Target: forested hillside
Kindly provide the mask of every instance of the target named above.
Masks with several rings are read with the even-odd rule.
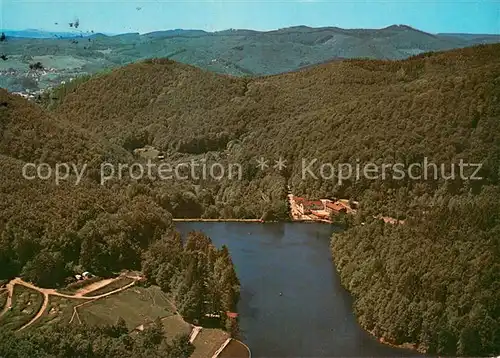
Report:
[[[57,284],[61,273],[80,267],[100,272],[143,267],[150,280],[178,297],[185,316],[194,320],[214,308],[229,310],[238,298],[238,284],[231,271],[220,269],[230,261],[225,250],[216,251],[205,236],[195,233],[184,247],[172,230],[170,217],[287,218],[287,184],[295,194],[310,198],[341,197],[360,200],[359,215],[349,222],[348,231],[332,238],[333,255],[345,286],[353,293],[360,322],[366,328],[394,343],[413,343],[432,353],[456,355],[486,355],[499,353],[500,290],[499,214],[500,112],[500,45],[489,45],[441,53],[431,53],[400,61],[352,60],[328,63],[289,74],[251,78],[237,78],[218,75],[165,59],[143,61],[61,90],[48,112],[4,93],[0,105],[2,131],[2,197],[0,259],[2,277],[19,274],[40,283]],[[95,173],[76,186],[69,181],[58,186],[46,182],[19,180],[23,161],[89,160],[96,165],[102,159],[145,162],[135,150],[149,145],[164,153],[166,162],[179,163],[194,160],[242,165],[242,179],[140,180],[125,178],[100,185]],[[410,178],[347,179],[303,177],[302,160],[315,160],[320,163],[405,164],[431,162],[449,167],[461,161],[481,164],[480,179]],[[286,170],[258,170],[256,159],[263,156],[272,163],[281,156],[288,162]],[[405,225],[386,226],[372,218],[380,214],[405,219]],[[201,284],[201,277],[224,288],[224,294]],[[208,306],[191,299],[202,294],[212,298]],[[180,267],[180,272],[172,273],[171,267]]]
[[[155,282],[166,292],[171,293],[184,319],[202,323],[206,313],[235,311],[239,296],[239,283],[227,248],[216,249],[208,237],[200,233],[190,235],[184,244],[174,229],[170,212],[157,203],[162,201],[149,192],[147,187],[128,179],[107,186],[99,185],[99,169],[101,162],[126,163],[133,161],[133,156],[121,147],[111,144],[101,137],[46,111],[34,104],[0,90],[0,173],[0,281],[2,285],[13,277],[20,276],[25,280],[41,287],[65,287],[68,278],[84,271],[89,271],[98,276],[107,277],[123,270],[143,270],[150,284]],[[55,326],[43,334],[29,331],[17,336],[0,326],[0,356],[108,356],[135,356],[189,357],[193,348],[183,337],[167,343],[161,328],[158,324],[132,339],[127,328],[120,325],[100,329],[88,327],[71,328]],[[72,173],[58,183],[53,178],[23,178],[23,167],[26,163],[47,164],[54,170],[56,163],[89,164],[89,169],[77,180],[77,174]],[[234,334],[238,333],[237,322],[222,315],[211,323],[221,326]],[[80,337],[78,348],[73,346],[75,335]],[[214,282],[208,289],[204,282]],[[59,342],[49,339],[53,335]]]
[[[404,25],[394,25],[379,29],[344,29],[336,27],[313,28],[305,26],[298,26],[271,31],[233,30],[210,32],[199,30],[169,30],[143,34],[131,33],[110,36],[74,29],[72,34],[41,33],[48,38],[30,38],[33,34],[6,31],[6,40],[1,43],[2,52],[7,56],[0,64],[0,86],[15,91],[35,90],[53,86],[80,75],[93,74],[112,68],[154,57],[165,57],[214,72],[239,76],[276,74],[295,70],[334,59],[357,58],[384,59],[401,59],[427,51],[440,51],[488,43],[499,43],[499,35],[432,34]],[[29,65],[38,62],[48,71],[31,71]]]
[[[467,187],[477,192],[483,184],[498,184],[498,161],[500,157],[498,112],[500,63],[498,59],[500,46],[492,45],[415,57],[404,61],[379,61],[353,60],[326,64],[303,71],[276,76],[251,78],[224,77],[166,60],[153,60],[124,67],[84,83],[65,97],[55,111],[56,115],[82,126],[130,151],[145,145],[151,145],[166,153],[166,159],[173,162],[205,159],[209,162],[240,163],[243,167],[243,180],[202,183],[203,197],[195,190],[184,187],[184,197],[191,197],[193,210],[210,216],[237,217],[259,217],[274,204],[271,216],[283,217],[283,209],[277,203],[285,198],[287,181],[297,193],[310,197],[331,196],[361,198],[365,197],[377,214],[404,217],[414,203],[415,195],[432,194],[444,184],[451,193],[459,193]],[[337,176],[327,180],[317,180],[310,176],[302,177],[302,160],[309,162],[316,159],[316,174],[320,163],[331,163],[336,167],[341,163],[421,163],[424,158],[439,165],[457,163],[461,159],[469,163],[484,163],[479,174],[484,180],[470,182],[434,180],[345,180],[339,184]],[[288,161],[287,169],[281,172],[270,170],[263,172],[256,170],[256,160],[260,155],[272,161],[281,156]],[[156,183],[149,187],[160,196],[162,191]]]
[[[183,182],[180,196],[191,199],[189,205],[206,217],[259,217],[263,214],[286,218],[286,184],[290,185],[294,193],[312,198],[341,197],[356,199],[361,202],[359,214],[344,234],[334,236],[332,242],[333,254],[344,284],[354,294],[356,311],[363,326],[392,343],[412,343],[431,353],[458,355],[488,355],[500,352],[499,239],[500,86],[500,45],[491,45],[440,53],[431,53],[400,61],[353,60],[329,63],[297,72],[274,76],[251,78],[222,77],[167,60],[152,60],[114,70],[111,74],[87,81],[66,96],[54,111],[55,115],[82,126],[129,151],[149,144],[164,152],[168,161],[198,159],[243,164],[243,180],[195,181],[193,188]],[[448,175],[454,162],[480,163],[479,180],[457,177],[453,179],[436,178],[366,179],[338,181],[338,176],[328,179],[302,177],[302,159],[337,165],[341,163],[411,164],[425,161],[445,165]],[[255,159],[261,156],[273,160],[281,156],[287,160],[286,171],[257,171]],[[406,220],[403,226],[384,225],[371,218],[375,215],[387,215]],[[143,183],[145,190],[164,198],[160,183]]]
[[[0,128],[2,135],[0,139],[0,153],[26,162],[43,162],[51,164],[59,163],[88,163],[106,161],[123,161],[130,160],[131,156],[122,148],[108,144],[98,138],[93,137],[72,123],[61,120],[52,114],[38,107],[27,103],[22,97],[9,95],[6,90],[0,88]]]
[[[452,195],[443,191],[437,193],[421,207],[425,212],[413,215],[405,225],[389,225],[367,217],[357,219],[366,221],[365,225],[356,224],[344,233],[334,235],[331,242],[333,254],[343,284],[355,297],[354,309],[361,325],[368,330],[394,344],[413,343],[420,350],[435,354],[453,356],[494,356],[500,351],[500,195],[498,187],[487,187],[478,195],[467,193],[460,195]]]
[[[160,321],[156,321],[151,327],[147,327],[141,335],[130,336],[124,321],[120,321],[115,325],[103,327],[79,326],[58,326],[50,327],[44,331],[37,331],[27,332],[20,335],[12,332],[4,332],[0,330],[0,354],[5,357],[14,358],[36,357],[41,358],[64,357],[101,358],[116,358],[120,357],[143,358],[188,358],[193,351],[193,347],[189,343],[188,337],[184,336],[168,341]]]
[[[179,235],[173,234],[154,243],[144,255],[142,266],[143,271],[150,281],[159,285],[164,292],[171,293],[178,304],[178,309],[182,316],[190,322],[201,323],[206,320],[206,314],[217,314],[236,311],[236,306],[239,299],[240,287],[228,249],[225,245],[218,251],[207,236],[200,232],[192,232],[188,236],[184,245]],[[220,319],[222,326],[235,335],[239,334],[236,322],[230,319],[224,314]]]

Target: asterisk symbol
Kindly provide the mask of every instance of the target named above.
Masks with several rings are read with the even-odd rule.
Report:
[[[267,160],[265,158],[261,157],[261,158],[257,160],[257,167],[262,170],[264,170],[268,167]]]
[[[280,170],[280,171],[285,168],[286,168],[286,160],[284,160],[281,156],[278,161],[275,160],[275,163],[274,168]]]

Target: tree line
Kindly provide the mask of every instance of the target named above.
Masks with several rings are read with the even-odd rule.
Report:
[[[331,244],[334,261],[340,274],[342,283],[354,296],[354,308],[360,324],[375,335],[395,344],[410,343],[431,354],[454,356],[497,356],[500,348],[500,301],[498,291],[500,287],[500,194],[498,187],[487,187],[478,195],[467,193],[457,195],[441,192],[429,198],[424,209],[408,218],[404,225],[391,225],[362,214],[350,223],[349,230],[332,236]]]
[[[44,358],[55,357],[90,357],[94,358],[123,357],[139,357],[188,358],[194,350],[187,335],[176,337],[169,342],[163,328],[161,321],[157,320],[143,331],[135,335],[130,335],[123,319],[119,319],[116,324],[100,327],[82,325],[65,326],[57,325],[51,326],[44,330],[31,330],[19,334],[3,330],[0,326],[0,356],[12,358],[37,357]]]
[[[240,285],[227,246],[218,249],[212,244],[211,239],[201,232],[192,232],[188,235],[184,245],[179,234],[175,232],[161,240],[154,243],[144,255],[142,269],[147,278],[173,296],[180,314],[189,322],[197,324],[215,324],[228,330],[231,334],[238,335],[238,329],[237,320],[229,317],[227,313],[237,311],[237,304],[239,299]]]

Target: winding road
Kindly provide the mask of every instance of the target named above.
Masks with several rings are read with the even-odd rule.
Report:
[[[135,283],[143,277],[137,276],[131,276],[123,274],[118,277],[113,279],[106,279],[90,285],[78,291],[76,294],[72,295],[65,294],[58,292],[54,289],[40,288],[18,277],[7,283],[5,288],[8,293],[8,296],[4,307],[0,313],[0,318],[12,307],[12,298],[15,285],[20,285],[36,291],[43,295],[43,303],[35,316],[27,323],[17,330],[19,331],[23,330],[34,324],[37,320],[41,318],[47,309],[49,301],[49,296],[57,296],[70,299],[74,299],[87,300],[74,308],[85,304],[123,291],[135,285]],[[121,277],[126,277],[134,280],[132,282],[120,288],[100,295],[90,297],[83,295],[97,290],[110,284]],[[194,342],[200,332],[204,328],[197,326],[193,326],[190,336],[190,343]],[[212,358],[217,358],[230,342],[232,338],[228,338],[214,354]],[[171,302],[171,303],[175,309],[175,305]]]
[[[27,323],[18,330],[20,331],[30,326],[38,320],[43,314],[47,308],[49,301],[49,295],[72,299],[81,299],[90,301],[94,301],[120,292],[134,286],[141,277],[135,276],[122,275],[114,279],[106,280],[106,285],[93,285],[92,289],[82,290],[74,295],[65,294],[58,292],[54,289],[41,288],[36,286],[17,277],[10,281],[6,286],[8,293],[7,301],[0,315],[1,318],[12,306],[12,297],[15,284],[27,287],[40,293],[43,295],[43,302],[41,307],[35,316]],[[120,278],[121,277],[125,277],[133,279],[134,281],[120,288],[100,295],[90,297],[82,295],[99,289],[107,285]]]

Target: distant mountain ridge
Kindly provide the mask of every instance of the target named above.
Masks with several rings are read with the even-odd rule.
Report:
[[[229,29],[217,31],[209,31],[198,29],[177,29],[161,30],[144,33],[137,32],[127,33],[111,33],[103,34],[109,37],[113,37],[131,34],[136,34],[142,36],[166,37],[185,36],[199,36],[222,35],[253,34],[280,33],[295,32],[293,31],[311,32],[329,30],[337,30],[340,32],[355,32],[364,31],[369,32],[373,31],[396,30],[403,30],[416,31],[425,34],[441,36],[448,36],[474,38],[482,38],[487,37],[500,38],[500,34],[485,34],[463,33],[432,33],[417,29],[408,25],[401,24],[397,25],[395,24],[380,29],[374,28],[350,28],[328,27],[312,27],[304,25],[286,27],[273,30],[263,31],[247,29]],[[56,35],[67,37],[91,36],[90,32],[78,31],[68,31],[64,32],[54,31],[47,31],[39,29],[28,29],[20,30],[0,29],[0,32],[4,32],[7,36],[29,38],[50,38]]]
[[[77,32],[57,32],[40,30],[36,29],[16,30],[10,30],[6,29],[4,30],[0,30],[0,32],[4,32],[7,37],[23,38],[44,39],[54,38],[55,37],[72,38],[84,36],[88,36],[91,34],[79,31]]]
[[[98,36],[75,43],[60,39],[6,41],[2,46],[15,59],[1,62],[13,67],[21,56],[34,56],[26,61],[41,61],[83,72],[107,64],[121,67],[78,84],[68,83],[46,99],[59,102],[50,112],[0,89],[0,193],[0,266],[5,277],[43,272],[42,278],[80,266],[92,270],[120,271],[129,261],[141,269],[141,258],[172,253],[161,241],[162,250],[143,252],[170,227],[170,215],[177,217],[285,219],[288,215],[287,190],[309,198],[342,197],[360,201],[359,216],[343,219],[348,231],[336,233],[332,242],[334,264],[346,289],[353,294],[353,309],[361,326],[389,343],[416,345],[431,356],[497,356],[500,352],[500,172],[500,44],[430,53],[398,61],[352,59],[367,54],[376,58],[403,56],[406,48],[433,51],[440,46],[470,46],[471,42],[420,33],[407,28],[393,27],[375,31],[355,30],[350,35],[338,29],[315,30],[299,29],[230,36],[206,36],[180,39],[129,34],[115,37]],[[99,172],[90,172],[80,186],[68,181],[59,186],[45,180],[19,180],[23,163],[89,162],[97,170],[102,162],[142,163],[134,150],[151,146],[164,152],[166,163],[217,163],[223,167],[241,162],[241,181],[231,177],[185,180],[120,179],[99,185]],[[450,176],[413,177],[411,167],[427,160],[449,167],[457,163],[482,163],[480,180],[450,180]],[[246,71],[252,74],[295,69],[307,61],[311,69],[273,76],[235,77],[212,72]],[[335,171],[342,164],[361,165],[365,175],[339,181]],[[384,175],[385,164],[404,163],[409,175],[397,180],[389,171]],[[405,220],[405,225],[389,225],[374,219],[377,213]],[[181,258],[195,269],[193,277],[207,270],[208,264]],[[141,57],[171,57],[197,65],[191,66],[163,58],[138,61]],[[318,160],[310,175],[304,172],[304,161]],[[343,51],[350,59],[312,65],[338,56]],[[169,265],[160,276],[173,283],[188,281],[169,277]],[[284,171],[272,167],[272,160],[286,159]],[[256,158],[271,164],[264,170],[256,169]],[[368,164],[378,167],[375,178],[366,171]],[[314,261],[314,257],[305,257],[304,265]],[[322,172],[322,163],[333,167]]]
[[[57,33],[44,33],[37,30],[15,33],[15,41],[9,41],[9,32],[1,50],[9,59],[0,62],[0,86],[13,91],[36,90],[57,85],[81,75],[98,73],[104,70],[150,58],[167,58],[219,73],[235,76],[261,76],[289,72],[333,60],[359,58],[386,60],[400,60],[426,52],[434,52],[500,42],[500,35],[466,34],[432,34],[404,25],[393,25],[378,29],[344,29],[336,27],[315,28],[304,26],[297,26],[267,31],[259,31],[244,29],[231,29],[214,32],[192,29],[177,29],[147,33],[127,33],[115,35],[83,32]],[[32,74],[28,66],[36,59],[46,68],[56,69],[46,75]],[[37,38],[25,38],[21,36],[37,36]],[[25,79],[34,75],[38,78]]]

